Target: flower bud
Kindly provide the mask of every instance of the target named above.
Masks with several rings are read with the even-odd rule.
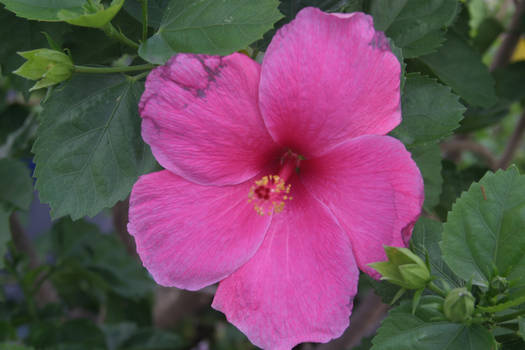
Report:
[[[443,308],[445,316],[451,321],[456,322],[462,322],[466,321],[470,318],[474,311],[475,299],[469,291],[464,287],[456,288],[450,291],[447,296],[444,302]]]
[[[422,289],[431,279],[430,273],[426,264],[415,254],[406,248],[393,247],[385,246],[384,248],[389,261],[370,264],[370,266],[376,270],[382,275],[381,279],[400,286],[406,289]]]
[[[14,72],[12,72],[27,79],[39,81],[30,89],[30,91],[56,84],[65,80],[71,77],[73,70],[73,63],[70,57],[61,51],[43,48],[30,51],[20,52],[18,54],[28,60]]]
[[[494,292],[499,293],[503,293],[507,292],[509,287],[509,283],[507,279],[505,277],[499,276],[495,276],[490,282],[490,289]]]

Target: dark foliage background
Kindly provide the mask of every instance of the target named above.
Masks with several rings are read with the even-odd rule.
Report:
[[[202,1],[193,7],[192,0],[148,0],[148,25],[144,25],[141,0],[126,0],[117,15],[102,29],[77,26],[58,20],[60,1],[32,0],[24,7],[21,0],[0,0],[0,196],[0,350],[58,349],[69,350],[254,349],[247,339],[210,306],[215,287],[189,292],[156,286],[138,260],[131,237],[126,233],[128,194],[139,175],[159,169],[148,148],[141,139],[137,104],[144,87],[145,72],[177,52],[225,54],[240,50],[260,60],[276,29],[293,19],[299,10],[309,5],[331,12],[365,11],[373,16],[377,30],[384,30],[403,67],[403,123],[391,133],[408,147],[421,170],[425,183],[424,215],[415,228],[410,248],[428,261],[433,274],[441,279],[443,289],[473,284],[472,292],[487,319],[478,325],[447,322],[439,309],[444,299],[427,290],[416,313],[412,313],[412,291],[404,294],[385,320],[389,304],[399,287],[362,276],[350,327],[341,339],[323,345],[303,344],[297,349],[444,349],[495,349],[525,349],[525,322],[523,318],[506,319],[504,315],[524,311],[523,259],[510,264],[495,253],[493,259],[461,242],[466,230],[477,230],[480,239],[509,254],[525,251],[525,180],[519,173],[525,171],[525,150],[522,143],[525,131],[525,0],[257,0]],[[50,88],[28,92],[34,83],[12,73],[25,62],[18,52],[41,48],[65,49],[77,67],[110,67],[108,74],[93,74],[76,67],[71,79]],[[491,211],[501,212],[499,237],[470,226],[467,221],[484,222]],[[180,37],[165,33],[192,23],[200,29]],[[473,212],[469,208],[486,200],[487,193],[498,205]],[[226,18],[234,21],[219,32],[209,29]],[[472,278],[469,263],[488,267]],[[38,3],[50,6],[46,12],[30,7]],[[511,163],[516,166],[494,175],[489,172],[508,168]],[[137,65],[144,69],[122,73]],[[495,282],[505,278],[504,287]],[[429,337],[420,340],[421,331]],[[378,335],[372,340],[383,318]]]

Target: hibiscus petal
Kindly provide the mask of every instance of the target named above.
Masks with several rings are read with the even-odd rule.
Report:
[[[166,170],[142,176],[134,186],[131,194],[128,230],[135,239],[138,253],[144,265],[160,285],[196,290],[221,280],[247,261],[256,251],[261,244],[270,222],[270,217],[260,217],[248,202],[248,195],[251,182],[233,186],[204,186],[191,183]]]
[[[350,138],[366,134],[384,135],[400,123],[400,64],[389,48],[388,42],[383,33],[374,31],[371,17],[362,13],[347,15],[330,15],[313,8],[306,8],[299,13],[294,21],[280,29],[274,37],[263,60],[259,95],[262,114],[271,136],[279,143],[283,144],[308,157],[322,154],[328,149]]]
[[[139,107],[142,118],[142,136],[150,146],[155,157],[163,167],[195,183],[220,185],[241,183],[255,176],[266,163],[275,146],[264,125],[258,107],[258,87],[260,75],[260,65],[243,54],[234,54],[224,57],[187,54],[177,54],[165,65],[154,69],[147,78],[145,91],[141,99]]]
[[[265,349],[288,350],[296,344],[307,341],[324,342],[341,335],[348,325],[352,306],[352,299],[357,291],[358,271],[348,239],[332,218],[330,213],[318,202],[304,191],[300,183],[292,184],[293,199],[287,203],[283,212],[273,215],[271,224],[263,244],[256,254],[242,267],[220,283],[212,305],[216,309],[225,313],[228,320],[239,328],[256,345]]]
[[[301,179],[307,189],[331,210],[340,225],[349,235],[357,262],[361,270],[377,278],[377,272],[368,266],[369,263],[386,260],[383,245],[398,246],[407,246],[413,226],[420,213],[424,197],[423,182],[420,172],[410,154],[398,140],[388,136],[363,136],[348,141],[338,146],[324,155],[314,159],[304,161],[301,165]]]

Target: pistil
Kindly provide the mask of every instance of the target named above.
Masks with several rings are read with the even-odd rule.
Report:
[[[278,175],[268,175],[263,177],[255,182],[254,186],[251,187],[249,194],[249,202],[253,202],[255,211],[260,215],[269,215],[281,212],[284,208],[285,202],[294,199],[290,194],[291,185],[286,183],[297,169],[299,168],[301,157],[288,150],[281,158],[280,163],[281,166]]]

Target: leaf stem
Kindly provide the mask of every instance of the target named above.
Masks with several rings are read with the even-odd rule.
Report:
[[[100,67],[78,66],[74,65],[74,71],[78,73],[83,73],[104,74],[115,73],[130,72],[146,70],[150,70],[156,66],[153,64],[145,64],[141,65],[138,65],[122,67]]]
[[[102,29],[106,34],[109,37],[119,41],[124,44],[138,50],[139,46],[139,45],[127,37],[120,31],[118,30],[109,22]]]
[[[427,284],[427,288],[434,292],[440,296],[446,299],[447,293],[440,288],[435,284],[433,282],[429,282],[431,283]]]
[[[519,316],[525,315],[525,309],[524,309],[511,313],[507,314],[497,317],[494,318],[495,322],[498,323],[513,320]]]
[[[146,41],[148,36],[148,0],[140,0],[140,1],[142,5],[142,20],[143,24],[142,39],[144,41]]]
[[[148,71],[146,72],[145,72],[132,76],[131,79],[133,81],[137,81],[145,77],[149,74],[149,71]]]

